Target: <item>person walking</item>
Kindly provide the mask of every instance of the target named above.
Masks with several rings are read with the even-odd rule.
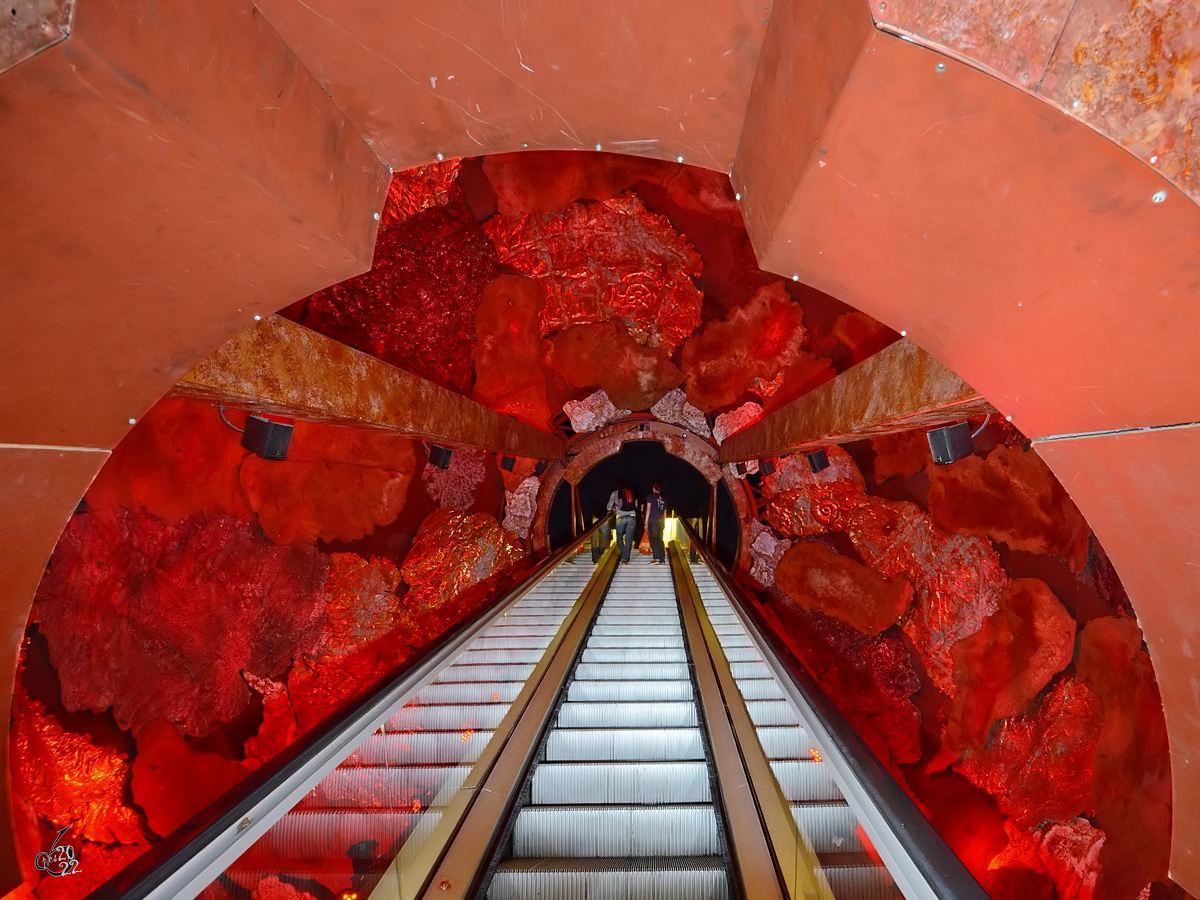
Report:
[[[592,549],[592,562],[597,562],[612,542],[614,523],[607,517],[616,513],[619,505],[620,489],[615,489],[610,495],[606,504],[604,521],[593,538]]]
[[[666,503],[661,491],[661,483],[656,479],[652,484],[652,490],[646,502],[644,516],[649,536],[649,540],[655,563],[665,564],[664,531],[665,523]]]
[[[620,490],[616,509],[617,535],[618,549],[623,563],[629,564],[636,526],[636,517],[638,506],[637,498],[630,487],[626,486]]]

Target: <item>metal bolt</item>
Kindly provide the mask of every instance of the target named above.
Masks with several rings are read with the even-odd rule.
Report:
[[[444,160],[444,154],[440,152],[436,154],[436,158],[439,162]]]
[[[879,3],[879,9],[881,12],[886,11],[887,7],[887,6],[886,2],[883,2]]]
[[[260,321],[262,320],[262,316],[260,315],[255,315],[254,317],[254,321]]]
[[[1030,79],[1029,73],[1022,73],[1021,78],[1022,83],[1028,83]]]
[[[900,334],[902,337],[907,335],[905,334],[907,334],[906,330],[901,330]]]
[[[523,148],[528,148],[528,143],[523,143]]]
[[[1164,202],[1167,198],[1167,192],[1164,190],[1159,190],[1152,195],[1152,201],[1155,203],[1160,203]]]
[[[602,149],[602,145],[598,143],[594,146],[596,151],[601,151]]]
[[[935,65],[935,71],[939,72],[945,72],[947,68],[945,63],[940,62]]]
[[[136,424],[136,419],[131,417],[128,421],[129,424],[132,425]]]
[[[735,200],[740,201],[741,197],[740,191],[739,193],[735,193]]]
[[[792,279],[794,281],[799,281],[799,275],[797,274],[793,274]]]
[[[443,891],[448,891],[452,886],[449,880],[443,879],[439,884],[439,888]]]
[[[1150,163],[1153,164],[1157,163],[1158,159],[1158,155],[1152,155],[1149,160]]]
[[[377,212],[373,214],[373,217],[375,221],[379,221],[380,219],[380,214]]]
[[[1013,420],[1013,416],[1012,415],[1008,415],[1007,417],[1006,415],[1006,421],[1010,422]]]
[[[681,156],[677,156],[677,161],[678,163],[682,163],[684,162],[684,158],[681,154]]]

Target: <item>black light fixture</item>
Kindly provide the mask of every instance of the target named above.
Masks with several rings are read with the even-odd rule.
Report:
[[[973,451],[972,437],[969,424],[963,422],[954,425],[946,426],[927,432],[927,438],[933,460],[937,465],[948,465],[970,455]]]
[[[829,467],[830,465],[826,451],[822,449],[816,449],[805,453],[811,472],[815,474]]]
[[[428,461],[437,467],[444,470],[450,466],[453,454],[453,449],[431,443],[428,456]]]
[[[514,470],[516,458],[508,455],[502,455],[499,461],[499,465],[501,469],[508,472],[512,472]]]
[[[743,462],[738,462],[735,466],[736,473],[740,476],[745,476],[747,472],[747,465]]]
[[[647,429],[647,424],[643,422],[644,423],[639,423],[638,428],[638,432],[645,432]]]
[[[286,460],[294,429],[293,425],[267,419],[259,416],[252,415],[247,417],[241,445],[265,460]]]
[[[534,471],[534,475],[539,477],[545,472],[548,467],[548,463],[544,461],[539,461],[535,467]]]
[[[761,473],[766,476],[769,476],[773,474],[775,470],[775,464],[773,459],[762,459],[759,464]]]

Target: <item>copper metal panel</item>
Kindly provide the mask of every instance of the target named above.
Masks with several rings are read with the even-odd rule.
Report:
[[[866,42],[874,32],[869,12],[862,0],[834,0],[830,2],[782,3],[776,10],[764,41],[731,180],[741,197],[744,222],[760,260],[797,186],[819,149],[819,139]]]
[[[1200,541],[1196,516],[1200,506],[1200,482],[1192,473],[1200,452],[1200,425],[1035,443],[1036,449],[1087,516],[1087,521],[1119,571],[1134,606],[1153,661],[1170,737],[1173,796],[1171,877],[1192,894],[1200,894],[1200,692],[1196,691],[1200,676],[1196,660],[1200,639],[1200,618],[1196,613],[1196,598],[1200,596]]]
[[[776,221],[757,230],[771,238],[756,245],[764,268],[800,279],[857,307],[907,335],[977,389],[1029,436],[1084,432],[1200,420],[1200,396],[1194,389],[1200,370],[1194,335],[1200,332],[1200,209],[1151,170],[1090,129],[993,77],[878,31],[865,48],[798,187],[772,169],[767,149],[745,154],[748,166],[733,173],[753,221],[761,218],[756,198],[786,190],[789,204]],[[769,147],[779,132],[808,133],[813,125],[755,98],[743,145]]]
[[[0,545],[5,548],[0,557],[0,772],[8,773],[8,732],[17,661],[34,594],[56,542],[87,487],[108,457],[108,451],[85,451],[57,448],[34,448],[0,445]],[[8,778],[0,776],[0,894],[6,893],[20,884],[20,869],[13,844]]]
[[[48,47],[66,39],[70,32],[74,0],[10,0],[0,14],[0,73],[35,55]]]
[[[752,0],[648,0],[642,3],[500,3],[472,0],[452,4],[423,0],[396,5],[360,0],[258,0],[259,7],[384,160],[397,169],[430,162],[438,152],[448,157],[528,149],[599,149],[670,159],[682,156],[689,163],[726,172],[733,158],[771,3]]]
[[[248,2],[237,0],[165,7],[146,1],[102,7],[98,0],[79,3],[72,37],[0,77],[0,184],[5,185],[0,240],[6,325],[0,338],[0,382],[11,387],[0,399],[0,440],[19,443],[108,447],[198,360],[261,313],[273,312],[307,293],[370,267],[378,211],[386,191],[388,172]]]
[[[1200,0],[1152,0],[1148,3],[1125,0],[1080,0],[1074,4],[1040,93],[1151,165],[1200,203],[1200,143],[1196,131],[1200,108]]]
[[[994,408],[964,381],[913,343],[902,339],[796,400],[727,438],[720,448],[721,463],[776,456],[789,451],[850,441],[876,435],[908,430],[995,412]]]
[[[964,2],[948,3],[935,0],[871,0],[870,7],[876,22],[882,27],[912,36],[923,43],[942,48],[975,62],[1017,85],[1032,90],[1046,71],[1073,4],[1072,0],[1048,0],[1032,3],[1027,0],[968,0]]]
[[[563,459],[566,442],[412,374],[278,316],[272,316],[238,334],[188,373],[171,392],[173,396],[221,403],[233,407],[337,425],[381,429],[458,445],[466,445],[533,459]]]

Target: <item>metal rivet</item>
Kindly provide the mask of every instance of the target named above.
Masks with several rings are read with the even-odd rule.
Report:
[[[798,274],[794,274],[791,279],[798,282],[800,280]]]
[[[1160,203],[1164,202],[1167,198],[1167,192],[1164,190],[1159,190],[1152,195],[1152,201],[1155,203]]]
[[[598,143],[598,144],[595,145],[595,150],[597,151],[601,151],[602,149],[602,145]]]
[[[254,317],[254,321],[260,321],[262,320],[262,316],[260,315],[255,315]]]
[[[947,68],[945,63],[940,62],[935,65],[935,71],[940,72],[945,72]]]
[[[1081,100],[1077,99],[1073,101],[1073,108],[1078,108],[1081,104]]]
[[[528,143],[523,143],[523,148],[528,148]]]
[[[882,13],[882,11],[886,11],[887,7],[887,6],[886,2],[882,2],[880,3],[879,4],[879,9]]]
[[[129,424],[132,425],[136,424],[136,419],[131,417],[128,421]]]
[[[1007,417],[1006,415],[1006,421],[1010,422],[1013,420],[1013,416],[1012,415],[1008,415]]]
[[[375,221],[379,221],[380,219],[380,215],[378,212],[373,214],[373,217]]]
[[[740,191],[739,193],[735,193],[735,200],[740,201],[741,197]]]
[[[1022,83],[1028,83],[1030,79],[1029,73],[1022,73],[1021,78]]]
[[[440,152],[436,154],[436,158],[439,162],[444,160],[444,154]]]
[[[906,336],[907,333],[906,330],[901,330],[900,333],[901,337]]]
[[[443,879],[439,884],[439,888],[443,891],[449,891],[452,885],[449,880]]]
[[[1149,160],[1150,163],[1153,164],[1157,163],[1158,159],[1158,155],[1152,155]]]
[[[681,156],[677,156],[677,161],[678,163],[682,163],[684,162],[684,158],[681,154]]]

